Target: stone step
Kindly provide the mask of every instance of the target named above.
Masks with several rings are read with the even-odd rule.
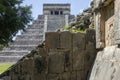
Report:
[[[34,47],[38,45],[10,45],[10,47],[20,47],[18,46],[25,47],[32,47],[30,46]]]
[[[22,51],[11,50],[7,50],[9,51],[2,51],[0,52],[0,56],[23,56],[28,54],[29,53],[31,52],[26,50],[27,51],[23,50],[25,51],[20,50]]]
[[[34,27],[39,26],[40,26],[44,24],[44,20],[39,20],[35,22],[30,26],[36,26]]]
[[[11,46],[5,49],[8,50],[19,50],[17,51],[21,50],[19,51],[24,50],[29,50],[30,51],[34,49],[37,45],[28,45],[30,46],[24,45],[9,45]]]
[[[20,41],[41,41],[41,39],[27,39],[21,38],[23,39],[17,39],[13,42]]]
[[[44,32],[40,33],[42,32],[38,33],[36,32],[34,33],[24,33],[21,35],[39,35],[44,34]]]
[[[22,58],[24,56],[0,56],[0,62],[16,62]]]
[[[22,35],[28,35],[33,34],[31,35],[35,34],[33,35],[42,34],[43,34],[43,31],[30,31],[28,32],[23,32]]]
[[[18,39],[42,39],[43,38],[43,34],[38,34],[40,35],[36,34],[38,35],[33,35],[33,36],[29,34],[30,35],[26,34],[27,35],[23,34],[25,35],[19,35],[16,37],[16,41]]]
[[[39,29],[44,28],[44,24],[34,25],[36,24],[32,25],[25,29]]]
[[[19,50],[17,51],[21,50],[19,51],[24,50],[29,50],[30,51],[36,47],[38,45],[33,46],[29,46],[21,45],[15,45],[11,46],[10,44],[10,46],[3,49],[4,51],[9,50]]]
[[[34,35],[43,34],[43,31],[38,30],[40,31],[36,31],[32,30],[34,31],[26,31],[21,33],[21,35],[32,35],[30,34]]]
[[[37,32],[43,32],[43,28],[39,29],[28,29],[24,32],[32,32],[36,31]]]
[[[21,45],[17,46],[11,46],[3,50],[19,50],[17,51],[22,50],[29,50],[29,51],[35,48],[37,45],[35,46],[28,46]]]
[[[32,41],[34,40],[29,41],[31,40],[26,41],[18,40],[14,42],[11,44],[16,45],[36,45],[41,43],[43,41],[41,40],[37,41],[37,40]]]

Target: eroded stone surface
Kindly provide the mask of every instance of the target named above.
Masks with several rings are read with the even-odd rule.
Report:
[[[97,59],[96,57],[95,63],[92,70],[91,76],[89,80],[119,80],[119,76],[118,75],[120,72],[120,68],[119,63],[120,61],[118,57],[119,57],[120,49],[116,46],[110,46],[112,47],[107,47],[102,51],[97,54]]]

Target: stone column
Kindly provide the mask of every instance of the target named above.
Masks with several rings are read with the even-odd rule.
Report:
[[[101,42],[101,38],[100,40],[101,36],[100,38],[101,34],[100,27],[100,22],[101,24],[100,19],[101,15],[100,12],[96,12],[95,14],[94,12],[94,17],[95,15],[94,19],[95,23],[93,24],[95,24],[96,32],[96,48],[101,48],[102,43]]]

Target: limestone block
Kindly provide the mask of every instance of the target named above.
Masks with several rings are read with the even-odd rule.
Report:
[[[55,51],[57,52],[51,52],[51,53],[48,58],[48,72],[51,73],[62,73],[64,70],[64,59],[63,52]]]
[[[95,43],[91,42],[88,42],[86,45],[86,50],[95,50],[96,48]]]
[[[86,46],[86,49],[89,50],[94,50],[96,48],[95,45],[95,30],[91,29],[88,29],[86,32],[86,44],[85,42]]]
[[[73,36],[73,51],[77,49],[84,50],[85,48],[85,34],[79,33],[74,33]]]
[[[77,71],[77,80],[87,80],[87,76],[85,75],[85,71]]]
[[[116,48],[115,50],[115,54],[113,55],[112,59],[114,59],[119,62],[120,62],[120,48]]]
[[[32,78],[31,79],[32,75],[28,74],[24,75],[23,74],[24,80],[31,80]],[[36,78],[35,80],[37,80]],[[19,80],[19,79],[18,78],[18,80]]]
[[[65,73],[67,71],[72,71],[72,52],[71,54],[70,50],[66,50],[68,51],[64,51],[64,69]]]
[[[47,80],[61,80],[61,75],[57,74],[48,74],[47,76]]]
[[[17,75],[12,75],[12,80],[17,80],[22,79],[23,80],[22,76],[20,79]]]
[[[70,72],[64,72],[62,75],[62,80],[70,80]]]
[[[103,58],[102,57],[104,53],[102,52],[104,51],[100,51],[96,54],[96,58],[95,61],[101,61]]]
[[[76,71],[71,72],[71,76],[70,74],[71,79],[69,80],[77,80],[77,75]]]
[[[71,49],[72,49],[72,33],[71,33],[68,31],[63,31],[65,32],[61,32],[60,35],[60,48]]]
[[[38,54],[39,53],[38,55],[46,57],[47,56],[47,52],[45,48],[39,48]]]
[[[48,67],[47,56],[45,56],[35,55],[34,59],[34,63],[35,67],[34,66],[35,70],[34,68],[34,73],[39,74],[44,74],[48,73]]]
[[[105,60],[109,60],[114,58],[116,49],[117,46],[109,46],[105,48],[104,49],[102,58]]]
[[[119,63],[117,62],[106,61],[108,62],[104,61],[101,61],[103,62],[96,62],[93,68],[90,79],[88,80],[119,80],[120,69],[119,68]]]
[[[34,74],[34,79],[32,80],[46,80],[46,76],[48,75],[44,74],[41,74],[37,73],[39,74]]]
[[[84,57],[85,51],[77,50],[73,53],[73,70],[83,70],[84,68]]]
[[[27,73],[32,74],[34,69],[34,64],[32,59],[24,59],[24,60],[21,64],[21,73],[24,74],[29,74]]]
[[[0,79],[2,80],[11,80],[11,77],[7,76],[2,78]]]
[[[46,38],[45,43],[46,47],[48,47],[50,49],[55,49],[59,48],[60,44],[58,43],[60,43],[59,38],[59,33],[57,32],[47,32],[45,36],[45,40]]]
[[[94,50],[92,51],[86,50],[84,56],[84,69],[86,70],[90,70],[94,62],[96,55],[96,51]]]

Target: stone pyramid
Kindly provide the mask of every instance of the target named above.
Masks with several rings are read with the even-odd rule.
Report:
[[[34,21],[32,25],[27,28],[26,29],[21,35],[17,35],[17,36],[14,42],[10,43],[11,44],[7,47],[3,48],[2,52],[1,50],[0,53],[0,62],[15,62],[17,61],[22,57],[27,54],[39,44],[42,43],[43,39],[44,29],[44,17],[43,15],[39,15],[37,20]]]
[[[74,18],[74,15],[71,15],[70,12],[70,4],[43,4],[43,15],[39,15],[37,20],[35,20],[31,26],[27,28],[26,27],[26,31],[22,33],[23,34],[17,36],[16,40],[7,47],[5,48],[1,51],[0,52],[0,62],[16,62],[21,58],[26,55],[32,50],[39,44],[42,43],[43,40],[45,40],[45,32],[53,32],[62,27],[66,25],[68,25],[68,24],[71,20],[72,19]]]

